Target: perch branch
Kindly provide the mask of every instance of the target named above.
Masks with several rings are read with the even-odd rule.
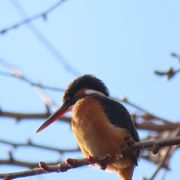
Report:
[[[18,172],[4,173],[0,173],[0,178],[7,179],[5,180],[11,179],[15,179],[15,178],[31,176],[43,174],[47,173],[58,172],[63,172],[71,169],[80,167],[85,165],[89,165],[90,164],[88,158],[84,158],[80,159],[68,159],[64,162],[54,165],[49,165],[43,162],[41,162],[39,167],[29,170],[22,171]],[[178,136],[178,137],[155,141],[143,141],[135,143],[124,148],[123,151],[125,152],[130,148],[135,150],[136,149],[154,148],[155,147],[161,148],[167,146],[177,145],[180,144],[180,136]],[[100,163],[103,161],[107,162],[112,159],[104,157],[99,159],[94,159],[95,164],[96,163]]]

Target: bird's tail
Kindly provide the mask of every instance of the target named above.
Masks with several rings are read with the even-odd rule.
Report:
[[[122,172],[119,172],[120,180],[132,180],[132,174],[124,173],[122,175]]]
[[[132,166],[127,167],[122,169],[117,170],[118,175],[119,173],[120,179],[121,180],[132,180],[133,173],[134,167]]]
[[[120,161],[120,159],[117,163],[117,161],[114,163],[108,164],[107,169],[108,170],[116,172],[120,177],[120,180],[132,180],[133,173],[135,165],[134,164],[132,161],[125,159],[127,160]]]

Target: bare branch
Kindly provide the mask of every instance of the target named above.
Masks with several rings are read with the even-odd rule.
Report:
[[[46,119],[52,114],[48,112],[42,113],[27,113],[15,112],[5,111],[1,109],[0,112],[0,117],[8,117],[13,118],[17,121],[19,121],[25,119],[37,120]],[[63,122],[68,122],[68,124],[71,120],[71,118],[66,116],[62,116],[59,120]]]
[[[0,75],[10,77],[15,78],[24,82],[32,86],[42,88],[40,89],[52,90],[50,91],[64,92],[64,89],[62,88],[55,87],[44,85],[45,84],[35,82],[26,77],[20,70],[14,67],[11,67],[9,70],[12,72],[6,72],[0,71]],[[1,60],[0,58],[0,63],[2,64]]]
[[[2,34],[6,33],[12,30],[20,27],[21,26],[29,23],[40,18],[44,18],[42,19],[47,20],[47,16],[53,11],[58,8],[61,4],[65,2],[67,0],[60,0],[58,1],[50,7],[44,11],[40,13],[37,14],[25,19],[20,22],[18,22],[8,27],[2,29],[0,32]]]
[[[136,127],[139,129],[144,130],[146,130],[159,132],[168,131],[166,130],[171,131],[179,127],[180,129],[180,123],[163,124],[161,125],[162,124],[157,124],[150,122],[143,122],[139,123],[136,123]]]
[[[179,72],[180,74],[180,68],[176,69],[175,69],[171,67],[169,67],[166,71],[156,70],[155,69],[154,73],[159,76],[163,76],[167,78],[167,80],[169,80],[176,76]],[[180,62],[180,55],[176,53],[172,52],[171,55],[173,58],[177,59],[178,62]]]
[[[39,120],[46,119],[52,114],[50,113],[28,113],[14,112],[6,111],[1,109],[0,112],[0,117],[4,117],[13,118],[17,121],[26,120],[30,119],[31,120]],[[139,123],[136,123],[136,127],[141,130],[147,130],[151,131],[162,132],[168,130],[174,130],[176,128],[180,127],[180,123],[176,122],[178,123],[157,124],[150,122],[143,122]],[[66,116],[64,116],[60,118],[59,121],[67,123],[69,123],[71,122],[71,118]]]
[[[171,147],[167,147],[169,148],[167,149],[165,154],[163,158],[161,163],[159,164],[157,168],[154,172],[149,179],[149,180],[153,180],[156,176],[160,170],[161,170],[165,163],[168,158],[169,152],[170,154]]]
[[[0,165],[3,165],[1,164],[5,165],[9,165],[13,166],[13,165],[22,167],[26,167],[31,169],[37,167],[39,163],[40,162],[28,162],[19,160],[11,159],[7,159],[5,160],[1,159],[0,161]],[[47,164],[52,165],[58,164],[60,162],[58,161],[54,162],[47,162]],[[2,178],[0,175],[0,179]],[[1,176],[1,172],[0,174]]]
[[[177,145],[180,144],[180,136],[178,136],[176,137],[163,140],[151,141],[143,141],[134,143],[131,148],[135,149],[139,149],[150,148],[154,146],[154,145],[158,145],[159,147],[159,148],[167,146]]]
[[[81,73],[70,64],[67,59],[64,58],[64,57],[54,45],[48,39],[34,24],[30,23],[26,24],[27,26],[32,33],[36,38],[51,54],[64,68],[67,72],[74,76],[79,76]],[[21,5],[21,4],[14,0],[11,0],[11,2],[14,7],[17,11],[19,15],[23,18],[26,18],[27,16],[27,14],[25,10]],[[66,0],[61,0],[60,3],[64,2]]]
[[[176,70],[173,68],[171,67],[166,71],[155,70],[154,73],[159,76],[165,76],[167,79],[168,80],[172,79],[176,74],[180,73],[180,69],[176,69]]]
[[[23,81],[31,86],[35,88],[42,101],[44,106],[45,106],[47,114],[48,113],[50,112],[50,107],[51,105],[55,105],[56,107],[56,104],[44,90],[47,87],[42,85],[43,84],[36,83],[32,81],[23,74],[21,70],[14,65],[13,65],[1,58],[0,59],[0,64],[7,68],[10,71],[8,72],[0,72],[0,75],[2,75],[16,78]],[[48,88],[52,90],[54,88],[50,88],[50,87]]]
[[[134,103],[129,100],[128,98],[124,97],[120,99],[120,101],[132,107],[145,113],[144,116],[145,121],[146,119],[150,120],[148,119],[153,120],[151,119],[155,120],[158,120],[165,123],[170,123],[172,122],[166,119],[155,115],[149,112],[145,109]]]
[[[171,56],[175,58],[180,62],[180,55],[174,52],[173,53],[172,51]]]
[[[0,173],[0,178],[9,179],[15,179],[15,178],[31,176],[43,174],[47,173],[58,172],[63,172],[71,169],[80,167],[85,165],[89,165],[90,163],[88,158],[84,158],[82,159],[68,159],[64,162],[54,165],[49,165],[43,162],[41,163],[39,168],[35,168],[31,170],[22,171],[18,172],[6,173]],[[130,148],[136,150],[134,149],[139,149],[152,148],[156,146],[157,146],[160,148],[167,146],[177,145],[180,144],[180,136],[178,136],[178,137],[166,139],[167,140],[149,141],[144,141],[138,142],[128,146],[123,149],[123,152],[128,152],[126,151]],[[105,157],[98,159],[94,159],[94,162],[97,163],[104,161],[108,162],[108,161],[112,159],[110,158],[110,159]],[[112,158],[116,157],[116,155],[110,155]],[[42,168],[45,166],[47,168]]]
[[[18,143],[11,141],[0,139],[0,143],[3,144],[10,145],[14,147],[14,148],[19,147],[31,147],[38,148],[42,149],[47,150],[55,151],[61,154],[68,153],[76,152],[80,151],[79,148],[66,149],[62,149],[58,148],[45,145],[38,144],[33,142],[30,140],[29,140],[25,143]]]

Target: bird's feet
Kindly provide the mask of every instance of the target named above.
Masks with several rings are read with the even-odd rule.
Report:
[[[101,169],[104,170],[107,168],[107,164],[112,160],[112,155],[108,154],[103,158],[103,159],[98,162],[100,163],[98,163]]]
[[[94,158],[92,158],[94,157],[89,155],[88,158],[89,164],[95,166],[95,162],[96,163]]]
[[[101,159],[97,160],[93,158],[95,157],[91,156],[88,156],[88,158],[89,164],[95,166],[95,164],[99,165],[102,170],[105,170],[107,168],[107,164],[114,158],[114,156],[109,154],[107,155]]]
[[[126,136],[124,139],[127,145],[130,147],[134,144],[134,142],[130,136]]]

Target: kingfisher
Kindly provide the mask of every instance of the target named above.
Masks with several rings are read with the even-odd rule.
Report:
[[[93,158],[102,158],[108,155],[119,155],[107,162],[106,169],[112,171],[116,172],[121,178],[121,180],[132,180],[133,172],[135,167],[138,163],[139,151],[137,150],[130,150],[125,153],[123,153],[122,149],[127,146],[127,139],[133,142],[139,142],[139,137],[136,129],[129,113],[125,107],[119,102],[110,97],[109,92],[105,84],[101,80],[96,77],[92,75],[86,74],[75,79],[67,88],[64,93],[62,106],[52,115],[46,121],[36,132],[39,132],[48,126],[59,118],[67,112],[72,111],[72,118],[71,123],[73,132],[80,148],[84,156],[88,158],[92,161]]]

